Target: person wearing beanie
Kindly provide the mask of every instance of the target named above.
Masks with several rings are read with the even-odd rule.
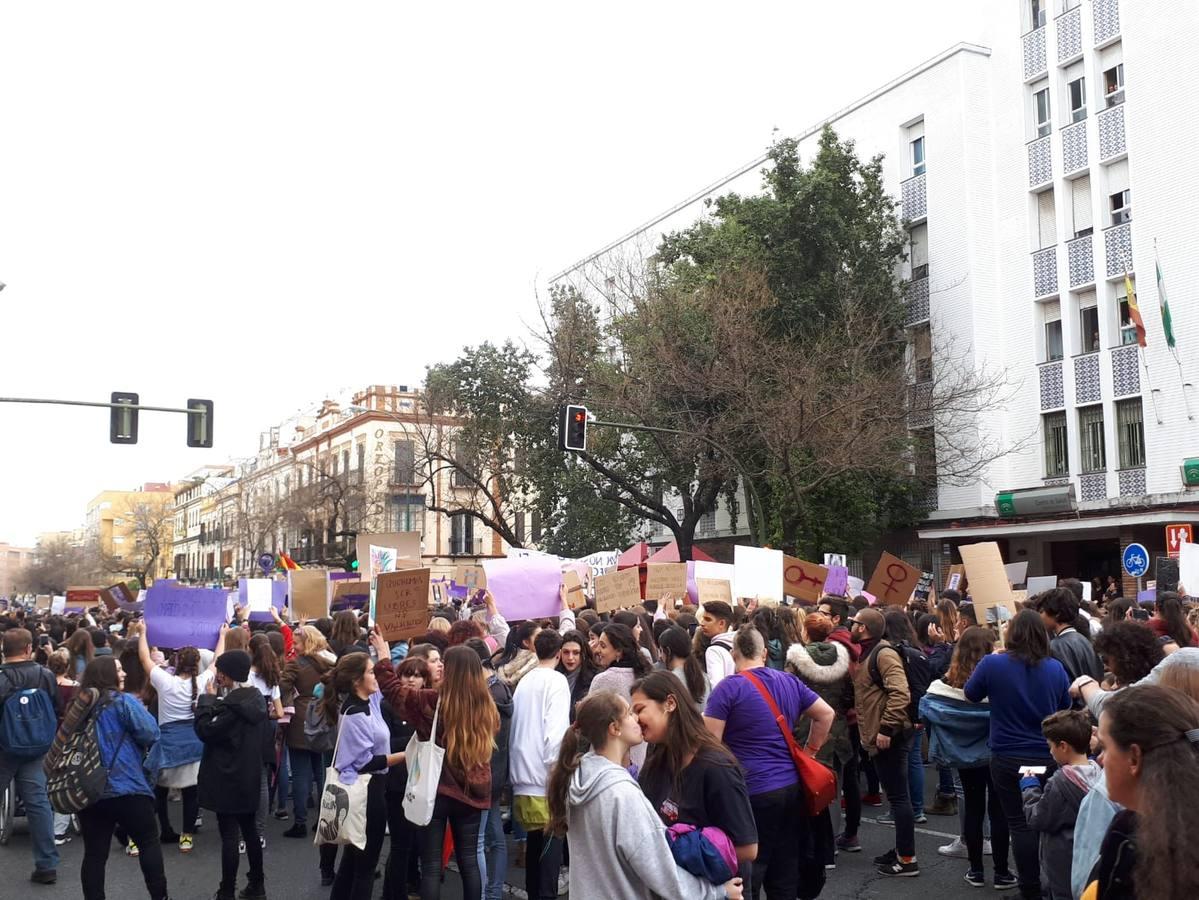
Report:
[[[256,832],[255,817],[260,793],[263,768],[273,752],[266,702],[261,692],[248,682],[251,668],[251,656],[242,649],[221,653],[215,660],[216,678],[207,685],[205,695],[198,700],[195,717],[195,730],[204,745],[199,774],[200,805],[216,813],[221,840],[221,880],[215,900],[234,900],[239,858],[239,840],[245,847],[249,868],[247,885],[240,896],[246,900],[266,900],[262,849]]]
[[[886,639],[886,619],[877,609],[867,608],[858,611],[851,619],[851,635],[861,648],[861,662],[853,676],[855,699],[862,745],[873,759],[881,782],[890,801],[895,825],[896,848],[874,859],[880,874],[895,876],[914,876],[919,874],[915,846],[915,824],[907,777],[909,737],[912,726],[908,713],[910,694],[903,661],[898,651]]]

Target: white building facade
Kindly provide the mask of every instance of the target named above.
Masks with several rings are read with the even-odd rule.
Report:
[[[1151,557],[1166,556],[1164,524],[1199,521],[1199,493],[1188,492],[1185,472],[1199,473],[1199,330],[1199,177],[1188,163],[1199,129],[1199,97],[1186,88],[1199,74],[1199,4],[1152,0],[985,0],[987,45],[958,44],[800,135],[800,158],[811,159],[825,123],[855,142],[862,158],[884,153],[884,174],[911,229],[910,255],[902,273],[909,282],[907,322],[916,380],[930,378],[938,363],[931,349],[949,341],[981,370],[1002,373],[1010,389],[1003,407],[986,410],[973,427],[1005,451],[970,485],[939,484],[928,496],[929,515],[916,534],[891,536],[890,547],[924,569],[940,570],[956,559],[956,545],[997,539],[1009,561],[1029,561],[1029,573],[1085,577],[1120,576],[1121,551],[1133,540],[1145,544]],[[729,192],[760,192],[760,159],[559,275],[567,279],[595,261],[643,250],[665,232],[688,225],[704,213],[703,200]],[[1155,245],[1168,288],[1180,364],[1166,346],[1155,281]],[[1139,349],[1126,298],[1125,275],[1133,282],[1147,333],[1147,347]]]

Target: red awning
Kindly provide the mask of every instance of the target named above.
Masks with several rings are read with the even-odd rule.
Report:
[[[651,549],[648,543],[644,542],[639,542],[625,550],[619,557],[617,566],[618,570],[630,568],[639,567],[645,563],[650,554]]]
[[[676,563],[681,561],[677,541],[673,540],[661,548],[645,561],[649,563]],[[715,562],[716,560],[698,547],[693,545],[691,557],[693,561],[704,561]]]

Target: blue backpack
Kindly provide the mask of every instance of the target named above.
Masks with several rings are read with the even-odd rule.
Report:
[[[18,760],[30,760],[44,756],[53,745],[58,725],[56,713],[52,699],[46,691],[34,688],[24,688],[14,692],[7,697],[0,712],[0,751]]]

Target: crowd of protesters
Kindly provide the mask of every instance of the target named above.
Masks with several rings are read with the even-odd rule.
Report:
[[[903,606],[874,607],[864,597],[824,596],[815,604],[647,602],[609,615],[563,605],[556,619],[507,623],[489,593],[431,610],[427,634],[389,643],[353,609],[302,623],[250,622],[242,609],[222,629],[216,648],[154,647],[138,614],[100,609],[67,616],[19,608],[0,611],[0,783],[13,782],[28,821],[35,885],[56,883],[60,845],[78,835],[84,849],[79,878],[85,900],[103,899],[110,849],[137,858],[151,900],[169,897],[167,856],[193,852],[208,813],[220,859],[216,900],[266,898],[272,867],[263,824],[271,817],[290,821],[283,838],[314,840],[312,869],[333,900],[438,898],[446,877],[459,879],[466,900],[497,899],[510,892],[509,863],[524,870],[523,894],[531,900],[550,900],[566,889],[572,898],[813,898],[835,874],[837,854],[866,850],[860,831],[864,806],[887,806],[873,867],[883,877],[917,877],[916,826],[933,814],[956,818],[956,838],[938,852],[962,860],[964,882],[1037,898],[1172,900],[1199,896],[1199,632],[1199,612],[1185,596],[1164,592],[1149,609],[1104,590],[1092,605],[1076,580],[1003,609],[951,591]],[[74,816],[52,805],[47,779],[66,740],[90,726],[108,781]],[[334,841],[323,816],[321,797],[356,787],[359,840]],[[413,814],[414,749],[425,745],[441,753],[439,779],[425,819]],[[825,808],[811,809],[812,774],[795,756],[810,756],[836,777],[835,799]],[[925,808],[925,766],[936,772],[934,800]],[[456,875],[443,865],[451,844]]]

